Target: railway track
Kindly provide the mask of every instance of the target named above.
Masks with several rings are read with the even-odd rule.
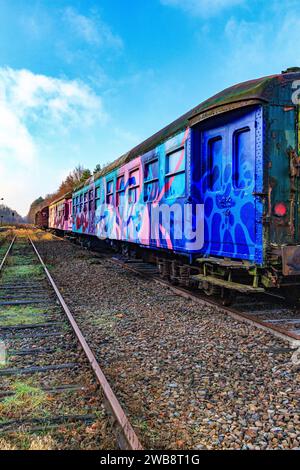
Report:
[[[117,448],[135,450],[142,449],[141,444],[71,313],[31,238],[24,231],[14,236],[0,264],[0,375],[1,379],[0,394],[0,435],[13,442],[24,442],[37,433],[51,432],[61,447],[81,448],[86,439],[87,433],[91,435],[88,445],[94,440],[94,448]]]
[[[7,252],[7,250],[13,238],[12,231],[11,229],[7,230],[8,229],[1,229],[0,232],[0,264],[1,264]]]
[[[142,276],[151,277],[154,281],[167,287],[178,295],[203,303],[216,306],[231,316],[235,318],[269,331],[273,334],[291,343],[294,349],[300,346],[300,311],[299,307],[289,306],[283,297],[265,294],[250,295],[238,295],[233,303],[230,307],[224,307],[217,298],[209,297],[199,291],[184,287],[175,286],[165,280],[160,278],[157,268],[152,264],[137,260],[130,259],[120,256],[112,256],[112,261],[121,265],[126,269],[133,271]]]

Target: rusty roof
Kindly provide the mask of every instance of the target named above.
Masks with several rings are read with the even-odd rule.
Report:
[[[167,139],[189,126],[191,120],[199,114],[206,113],[206,116],[202,118],[209,118],[209,112],[220,108],[220,112],[227,111],[226,105],[237,103],[237,107],[247,104],[251,104],[251,100],[256,101],[267,102],[272,101],[273,91],[275,87],[285,82],[300,78],[300,68],[294,67],[281,74],[268,76],[240,83],[230,87],[216,94],[198,105],[129,151],[121,156],[113,162],[94,175],[76,189],[77,191],[99,178],[137,157],[149,151]]]
[[[48,206],[43,207],[43,209],[42,210],[47,207],[52,207],[50,206],[56,205],[64,200],[68,199],[67,200],[72,198],[72,192],[69,192],[57,198],[50,203],[49,204]]]

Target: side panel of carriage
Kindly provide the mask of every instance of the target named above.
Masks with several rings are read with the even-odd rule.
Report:
[[[61,200],[53,203],[49,207],[49,228],[62,231],[68,232],[72,231],[72,198],[65,198]]]
[[[184,208],[190,200],[191,185],[190,180],[191,150],[190,130],[186,129],[145,154],[136,158],[117,169],[94,181],[73,194],[73,231],[81,234],[94,235],[100,238],[106,238],[114,240],[126,241],[153,248],[163,248],[180,252],[188,252],[194,249],[193,236],[196,231],[195,216],[196,212],[195,205],[188,210]],[[203,237],[199,236],[200,240],[195,236],[195,242],[201,242]],[[203,226],[203,211],[200,215]]]

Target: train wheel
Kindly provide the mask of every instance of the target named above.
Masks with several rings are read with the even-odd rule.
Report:
[[[203,289],[206,295],[209,296],[219,296],[221,292],[221,291],[220,287],[219,287],[207,282],[204,282],[203,285]]]
[[[227,289],[222,289],[222,295],[221,297],[222,301],[222,305],[225,306],[230,306],[233,302],[235,298],[235,294],[236,295],[234,291]]]

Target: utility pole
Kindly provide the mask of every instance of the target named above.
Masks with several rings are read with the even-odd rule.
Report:
[[[1,220],[0,218],[1,224],[2,227],[3,215],[1,215],[1,216]],[[3,196],[1,199],[0,197],[0,201],[3,201],[4,200]]]

